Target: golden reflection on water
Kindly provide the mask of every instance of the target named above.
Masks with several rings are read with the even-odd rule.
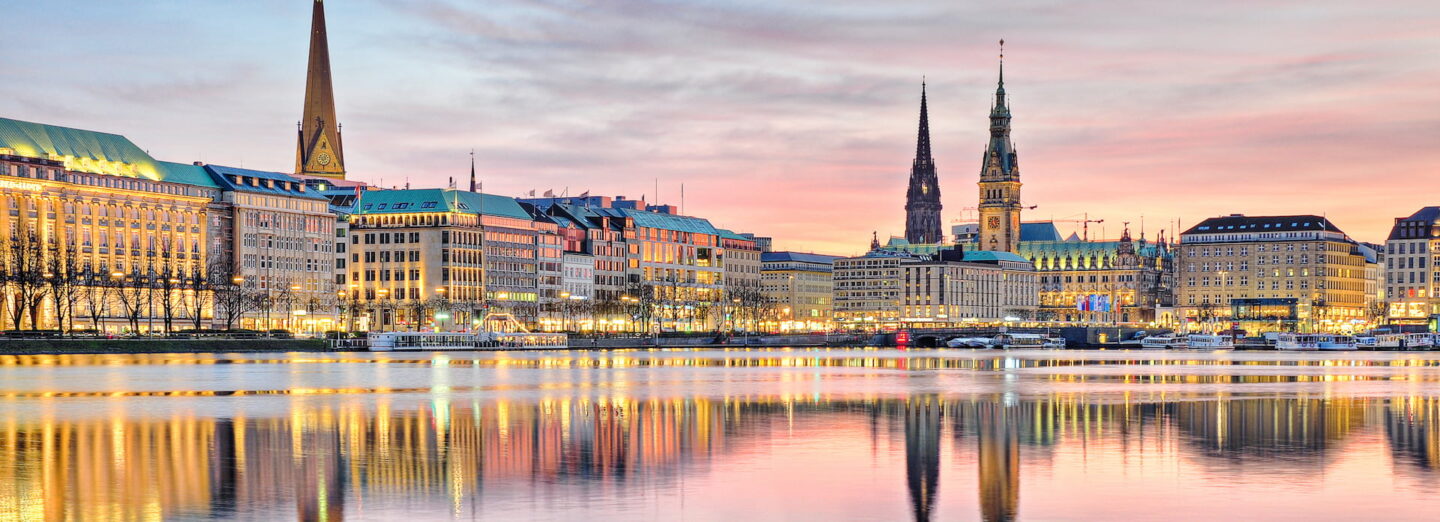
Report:
[[[1440,484],[1440,400],[1428,386],[1410,394],[1346,395],[1297,391],[1244,395],[1230,387],[1146,393],[1149,386],[1403,381],[1434,386],[1435,376],[1407,369],[1435,367],[1435,361],[1421,358],[1258,361],[1221,358],[952,357],[923,354],[756,351],[695,357],[640,351],[496,355],[492,357],[303,355],[230,359],[214,356],[0,356],[0,368],[174,365],[401,365],[433,368],[435,376],[425,386],[73,391],[18,388],[0,393],[0,520],[144,520],[194,517],[329,520],[349,518],[570,518],[610,513],[617,518],[677,518],[687,506],[654,499],[682,496],[690,482],[691,517],[710,506],[753,503],[755,519],[782,509],[820,509],[834,503],[842,517],[1009,520],[1027,515],[1052,519],[1096,496],[1086,483],[1105,481],[1155,494],[1155,482],[1174,481],[1184,493],[1211,486],[1233,487],[1227,500],[1238,504],[1319,494],[1329,478],[1344,476],[1350,488],[1378,487],[1389,495],[1383,505],[1403,515],[1433,512],[1434,500],[1393,484],[1415,484],[1420,492]],[[842,369],[927,374],[956,370],[1008,376],[1027,371],[1034,389],[1004,388],[982,393],[914,393],[900,386],[887,393],[769,393],[740,389],[709,397],[698,394],[658,397],[576,394],[553,380],[538,383],[546,397],[506,397],[508,383],[459,381],[455,367],[494,371],[570,369],[679,368],[729,368],[737,375],[756,376],[754,368]],[[282,400],[281,408],[207,415],[204,410],[156,408],[180,397],[226,397]],[[731,498],[718,491],[752,480],[776,498]],[[1054,387],[1087,382],[1126,383],[1125,392],[1057,391]],[[1166,499],[1135,499],[1135,510],[1164,510]],[[817,477],[828,466],[843,466],[853,474]],[[88,398],[84,416],[63,407]],[[799,508],[789,496],[797,490],[807,499]],[[795,373],[764,374],[766,379],[785,380]],[[498,395],[464,395],[474,390],[498,390]],[[1171,371],[1170,367],[1235,371]],[[804,487],[823,477],[826,487]],[[1344,514],[1316,509],[1315,516]],[[1277,473],[1289,483],[1271,484]]]

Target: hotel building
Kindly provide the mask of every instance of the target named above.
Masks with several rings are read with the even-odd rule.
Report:
[[[835,256],[795,252],[766,252],[761,255],[762,267],[761,279],[764,293],[780,310],[781,330],[812,331],[828,330],[834,327],[834,287],[832,275],[835,261],[842,258]]]
[[[1375,258],[1324,217],[1313,215],[1273,216],[1231,215],[1206,219],[1182,233],[1177,262],[1179,267],[1176,309],[1191,330],[1217,327],[1214,322],[1231,322],[1251,332],[1287,330],[1350,331],[1368,322],[1373,296],[1367,296],[1367,263],[1375,263]]]
[[[840,326],[856,329],[892,328],[936,328],[1032,320],[1038,308],[1039,280],[1032,263],[1016,254],[986,251],[962,252],[958,250],[940,250],[934,255],[914,255],[876,249],[863,257],[838,259],[834,263],[835,317]]]
[[[1435,270],[1440,258],[1440,212],[1440,207],[1423,207],[1408,217],[1396,219],[1384,245],[1384,273],[1382,280],[1384,291],[1385,317],[1388,322],[1404,324],[1428,324],[1433,317],[1440,313],[1440,271]]]

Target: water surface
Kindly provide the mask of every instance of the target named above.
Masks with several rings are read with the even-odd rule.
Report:
[[[1440,354],[1327,354],[1040,351],[1025,352],[852,349],[742,349],[392,354],[0,356],[0,520],[108,519],[595,520],[993,520],[1434,519],[1440,499]]]

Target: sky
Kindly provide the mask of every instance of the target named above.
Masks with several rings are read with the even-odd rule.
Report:
[[[1024,220],[1105,219],[1091,226],[1091,237],[1117,237],[1126,221],[1152,239],[1162,227],[1183,229],[1208,216],[1323,213],[1358,241],[1383,241],[1394,219],[1440,202],[1440,30],[1440,5],[1432,0],[1341,1],[1073,2],[1058,1],[642,0],[332,0],[326,3],[332,68],[349,178],[385,185],[438,186],[467,183],[471,149],[486,192],[518,196],[530,190],[615,195],[681,204],[684,213],[708,218],[717,226],[775,237],[776,248],[850,255],[864,251],[872,234],[903,235],[905,187],[914,153],[921,79],[928,81],[930,123],[946,223],[972,220],[1001,38],[1005,39],[1006,74],[1023,187]],[[0,116],[126,135],[157,158],[290,171],[295,163],[295,128],[303,101],[310,9],[309,0],[94,2],[51,0],[4,7],[7,29],[0,33]]]

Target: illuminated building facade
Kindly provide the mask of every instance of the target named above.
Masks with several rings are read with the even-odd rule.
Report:
[[[833,267],[838,256],[796,252],[766,252],[761,255],[763,292],[780,310],[781,327],[785,330],[812,331],[833,329],[834,301]]]
[[[1177,311],[1191,329],[1208,328],[1213,321],[1235,322],[1248,331],[1300,330],[1347,331],[1357,329],[1370,318],[1367,308],[1374,298],[1367,296],[1367,264],[1376,260],[1325,217],[1313,215],[1273,216],[1232,215],[1205,219],[1181,234],[1177,260]]]
[[[1422,208],[1406,218],[1397,218],[1384,245],[1384,272],[1383,279],[1385,314],[1386,320],[1393,323],[1428,324],[1433,316],[1440,314],[1440,270],[1435,270],[1440,257],[1440,207],[1431,206]]]
[[[1173,256],[1168,243],[1133,239],[1126,228],[1119,240],[1106,241],[1058,240],[1020,242],[1019,255],[1030,260],[1039,273],[1040,287],[1039,320],[1047,322],[1115,323],[1143,323],[1166,322],[1160,311],[1173,305],[1174,279]],[[1104,303],[1103,307],[1085,306],[1090,302]]]
[[[978,237],[980,250],[1017,252],[1021,238],[1021,186],[1017,152],[1011,140],[1011,117],[1003,81],[1003,54],[1002,50],[999,79],[990,116],[990,137],[984,154],[979,184],[979,214],[980,220]]]
[[[723,281],[727,294],[734,294],[736,290],[745,289],[757,291],[761,289],[761,274],[762,268],[761,253],[754,238],[723,229],[719,229],[721,246],[724,253],[723,265],[724,271]]]
[[[263,330],[282,329],[297,332],[322,333],[339,327],[336,300],[336,217],[330,211],[328,199],[298,179],[286,174],[206,164],[205,169],[222,189],[225,214],[230,222],[214,239],[221,248],[216,254],[229,257],[231,276],[254,295],[258,304],[240,316],[237,327]]]
[[[556,250],[552,257],[561,258],[554,224],[537,221],[513,198],[448,189],[414,189],[363,191],[351,216],[348,277],[352,299],[360,302],[371,330],[410,329],[446,326],[436,322],[434,311],[447,310],[455,328],[471,327],[488,312],[508,314],[520,322],[536,324],[540,310],[540,248]],[[555,244],[541,244],[542,228]]]
[[[0,118],[0,221],[0,230],[6,231],[0,254],[3,259],[4,300],[0,302],[0,323],[6,329],[94,329],[106,332],[145,332],[210,326],[211,309],[208,303],[207,238],[221,222],[210,218],[221,191],[202,167],[156,160],[123,136]]]
[[[985,251],[963,252],[958,249],[946,249],[927,256],[875,250],[863,257],[836,260],[834,265],[835,313],[837,324],[854,328],[899,327],[936,328],[1034,319],[1038,308],[1039,280],[1031,262],[1015,254]]]

